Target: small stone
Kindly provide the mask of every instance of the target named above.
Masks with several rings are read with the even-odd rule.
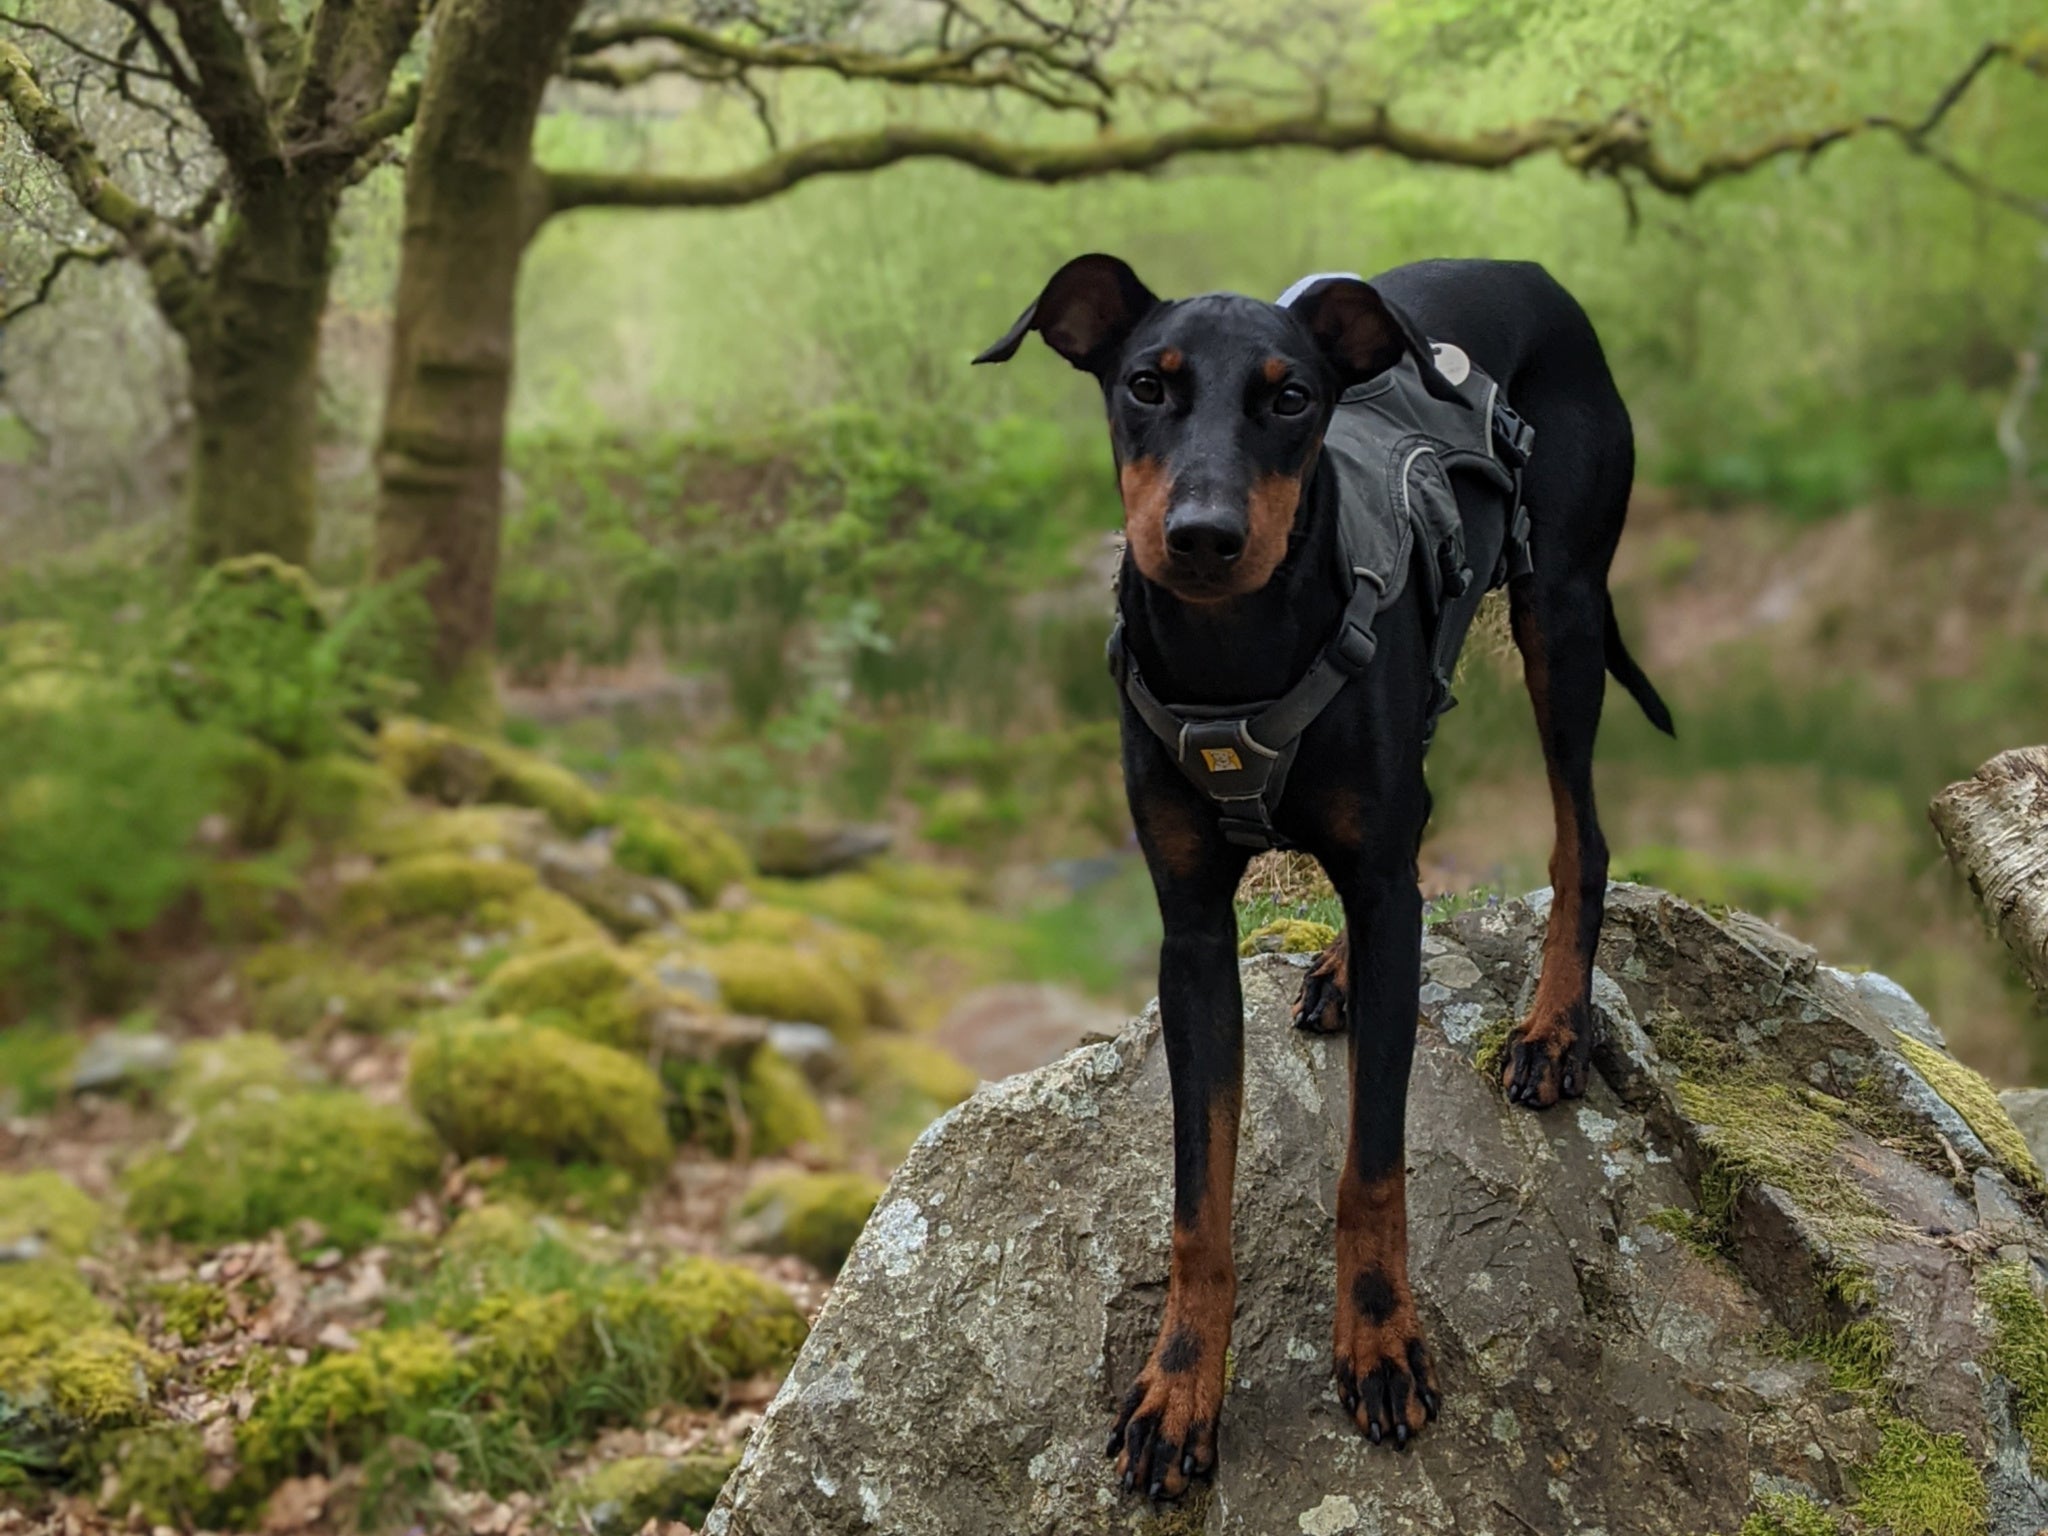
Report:
[[[93,1037],[80,1052],[72,1068],[69,1085],[74,1093],[103,1092],[124,1087],[139,1086],[167,1077],[177,1063],[178,1045],[162,1033],[107,1030]]]

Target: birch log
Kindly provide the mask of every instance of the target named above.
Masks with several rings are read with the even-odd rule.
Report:
[[[1929,816],[1953,864],[1964,874],[1997,931],[2042,999],[2048,1002],[2048,745],[2006,750],[1983,765],[1972,778],[1950,785],[1931,802]]]

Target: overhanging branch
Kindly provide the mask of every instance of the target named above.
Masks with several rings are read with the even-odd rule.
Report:
[[[0,311],[0,328],[31,310],[47,302],[60,276],[70,264],[103,265],[124,255],[122,247],[110,245],[96,248],[66,248],[58,252],[43,273],[30,296],[17,304]]]
[[[1649,121],[1627,110],[1600,121],[1547,120],[1467,137],[1432,132],[1397,121],[1383,103],[1350,117],[1318,112],[1204,121],[1146,134],[1107,133],[1085,140],[1035,145],[952,128],[900,125],[811,141],[734,171],[702,176],[576,171],[543,172],[548,215],[588,207],[731,207],[760,201],[814,178],[864,172],[911,160],[932,159],[963,164],[1000,178],[1049,184],[1152,170],[1185,156],[1292,147],[1342,154],[1375,149],[1415,163],[1492,170],[1551,152],[1585,174],[1610,177],[1628,188],[1630,177],[1668,195],[1686,197],[1780,159],[1810,160],[1835,144],[1875,131],[1894,133],[1925,154],[1928,136],[1995,59],[2013,56],[2007,44],[1986,44],[1922,117],[1910,123],[1881,115],[1848,119],[1816,129],[1781,134],[1689,163],[1673,161],[1656,146]]]

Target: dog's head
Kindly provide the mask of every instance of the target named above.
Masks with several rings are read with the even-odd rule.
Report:
[[[1005,362],[1033,329],[1068,362],[1096,377],[1105,398],[1131,556],[1142,576],[1188,602],[1214,602],[1258,591],[1286,556],[1302,493],[1339,394],[1414,355],[1432,392],[1450,393],[1417,329],[1398,308],[1362,279],[1338,277],[1313,282],[1286,307],[1227,292],[1168,302],[1157,298],[1121,259],[1096,253],[1063,265],[1005,335],[974,361]]]

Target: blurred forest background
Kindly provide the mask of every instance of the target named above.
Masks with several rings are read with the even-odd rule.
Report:
[[[1157,923],[1116,780],[1114,698],[1101,661],[1118,516],[1094,389],[1044,352],[998,374],[966,367],[1068,255],[1114,250],[1161,292],[1277,292],[1300,273],[1456,254],[1542,261],[1592,312],[1637,422],[1642,474],[1616,576],[1624,629],[1679,718],[1675,744],[1610,709],[1597,781],[1617,873],[1757,913],[1914,991],[1968,1061],[2005,1083],[2048,1074],[2048,1030],[1939,854],[1924,805],[1992,752],[2048,732],[2048,405],[2038,384],[2048,333],[2048,40],[2029,0],[1656,0],[1623,8],[1526,0],[1395,0],[1304,6],[710,0],[664,8],[549,0],[0,0],[0,1105],[6,1168],[58,1167],[158,1248],[120,1306],[37,1316],[124,1320],[98,1347],[178,1360],[176,1433],[121,1397],[58,1411],[47,1357],[0,1358],[47,1388],[0,1470],[185,1525],[225,1519],[294,1479],[365,1519],[431,1496],[533,1522],[568,1465],[728,1444],[738,1381],[779,1358],[775,1317],[757,1356],[677,1369],[673,1275],[507,1224],[406,1292],[395,1210],[435,1242],[478,1212],[566,1210],[670,1247],[721,1248],[733,1150],[872,1179],[983,1064],[957,1005],[994,985],[1056,983],[1113,1013],[1150,995]],[[1481,638],[1429,763],[1438,809],[1423,861],[1433,896],[1540,887],[1551,834],[1540,758],[1513,654]],[[631,1286],[654,1368],[442,1359],[434,1339],[481,1337],[508,1265],[527,1295],[568,1296],[567,1340],[606,1287]],[[280,1089],[295,1115],[374,1113],[439,1142],[392,1152],[383,1189],[328,1205],[270,1189],[232,1132],[275,1147]],[[502,1123],[459,1099],[462,1080],[525,1051],[621,1103],[610,1054],[655,1062],[646,1134]],[[303,1274],[309,1255],[377,1296],[374,1348],[291,1312],[319,1345],[256,1370],[243,1276]],[[793,1084],[749,1029],[761,1018],[832,1028],[840,1055]],[[1312,878],[1266,864],[1243,917],[1329,916]],[[375,1378],[350,1418],[319,1395],[343,1358]],[[82,1419],[124,1433],[86,1458],[50,1448]],[[847,873],[837,859],[881,827],[893,850]],[[651,1404],[716,1403],[718,1412],[646,1428]],[[775,1275],[799,1288],[836,1262],[828,1246]],[[110,1217],[86,1199],[78,1247]]]

